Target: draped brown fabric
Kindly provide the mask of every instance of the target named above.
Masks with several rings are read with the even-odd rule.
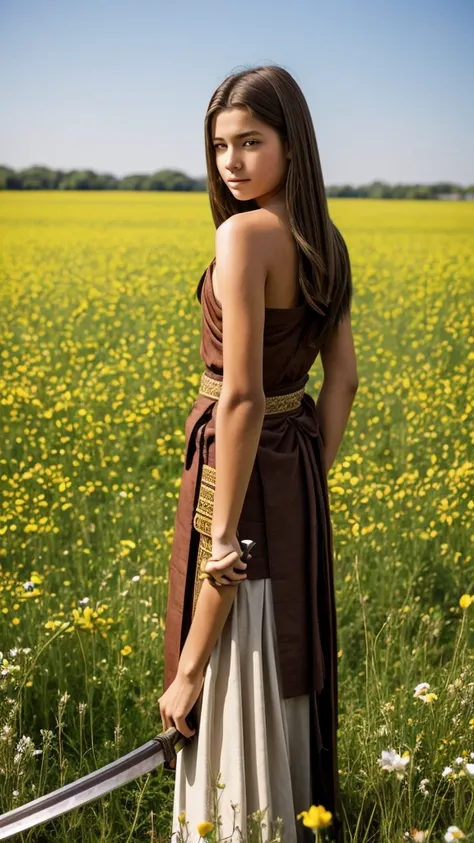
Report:
[[[324,804],[333,814],[333,838],[341,842],[337,748],[338,705],[336,612],[333,573],[333,547],[322,434],[314,399],[305,391],[299,408],[265,415],[255,461],[238,525],[238,537],[255,539],[256,543],[247,567],[248,579],[271,577],[283,698],[311,693],[312,794],[314,804]],[[215,424],[217,400],[199,394],[193,404],[185,424],[185,461],[176,514],[169,570],[169,585],[165,635],[165,660],[164,691],[176,677],[180,655],[192,621],[199,533],[192,524],[198,499],[203,465],[215,466]],[[304,303],[292,309],[266,308],[265,315],[263,362],[263,383],[266,396],[287,394],[305,385],[319,350],[304,343],[303,334],[308,306]],[[211,274],[214,258],[201,277],[202,331],[200,353],[208,376],[223,381],[222,310],[214,295]]]

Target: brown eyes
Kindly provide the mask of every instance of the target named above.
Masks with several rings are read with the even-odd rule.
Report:
[[[246,143],[257,144],[261,143],[260,142],[253,140],[248,140],[244,142],[244,146],[245,144]],[[214,148],[217,150],[219,147],[225,145],[221,143],[216,143],[218,144],[214,144]]]

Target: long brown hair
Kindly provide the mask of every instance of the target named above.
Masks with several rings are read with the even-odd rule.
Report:
[[[208,191],[212,215],[216,228],[229,217],[237,213],[259,209],[255,199],[240,201],[233,196],[218,172],[212,135],[212,119],[219,111],[236,107],[246,107],[251,115],[271,126],[288,145],[291,153],[286,180],[286,204],[291,230],[297,245],[299,257],[299,283],[313,319],[309,321],[308,343],[320,346],[345,314],[350,311],[353,292],[350,259],[344,239],[329,216],[320,159],[312,118],[306,101],[298,84],[287,70],[277,65],[264,65],[231,74],[220,84],[212,96],[205,117],[205,143]],[[197,293],[200,299],[201,278]]]

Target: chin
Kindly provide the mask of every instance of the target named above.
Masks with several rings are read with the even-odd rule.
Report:
[[[250,189],[247,184],[245,187],[234,189],[229,186],[229,189],[235,199],[243,201],[248,201],[253,199],[260,195],[253,186]]]

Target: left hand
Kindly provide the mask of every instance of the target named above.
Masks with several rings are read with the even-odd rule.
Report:
[[[226,540],[212,538],[212,554],[205,566],[204,571],[212,576],[219,586],[230,585],[235,585],[248,577],[245,571],[247,567],[247,562],[242,561],[243,552],[236,534]],[[251,554],[247,557],[251,559]]]
[[[167,690],[158,700],[161,718],[163,722],[164,731],[173,726],[182,734],[189,738],[195,735],[196,731],[188,726],[185,719],[192,709],[201,691],[204,681],[204,674],[197,676],[188,676],[178,668],[177,675]],[[175,769],[175,760],[169,764]]]

